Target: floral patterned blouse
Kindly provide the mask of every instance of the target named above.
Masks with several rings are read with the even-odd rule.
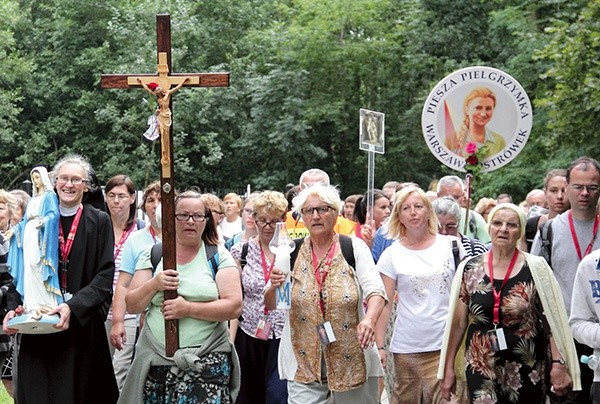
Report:
[[[465,345],[465,353],[467,384],[471,403],[544,403],[549,383],[549,367],[550,344],[542,323],[543,316],[540,302],[530,269],[525,263],[513,277],[508,279],[501,292],[500,301],[499,323],[497,327],[503,329],[506,341],[507,349],[494,351],[494,338],[493,312],[494,300],[489,276],[484,266],[484,256],[480,255],[472,259],[466,264],[461,287],[460,300],[469,307],[469,323]],[[497,292],[501,287],[503,279],[494,279],[494,286]]]
[[[263,271],[260,247],[256,237],[253,237],[248,243],[248,250],[246,258],[246,264],[242,270],[243,303],[242,312],[243,321],[241,321],[239,327],[248,335],[254,337],[259,321],[266,317],[272,326],[269,338],[281,339],[285,318],[285,313],[281,310],[271,310],[265,315],[264,297],[263,292],[266,284]],[[232,247],[231,254],[235,259],[240,260],[242,249],[244,243],[238,243]],[[270,268],[272,263],[267,259],[267,267]]]

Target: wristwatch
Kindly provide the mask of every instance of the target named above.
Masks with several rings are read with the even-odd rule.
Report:
[[[553,363],[557,363],[561,365],[565,365],[565,361],[562,357],[558,359],[554,359],[550,362]]]

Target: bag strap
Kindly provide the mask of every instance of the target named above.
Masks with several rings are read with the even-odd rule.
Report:
[[[343,235],[339,235],[340,245],[341,251],[343,256],[346,261],[354,270],[356,265],[351,237]],[[291,263],[291,268],[293,269],[296,260],[299,252],[299,250],[304,241],[304,237],[302,238],[294,239],[296,246],[294,250],[290,255]]]
[[[246,242],[244,244],[243,242],[242,248],[241,255],[239,260],[241,269],[243,270],[243,269],[247,263],[247,256],[248,252],[249,244],[250,243]]]
[[[526,228],[525,235],[528,251],[530,251],[534,240],[538,230],[538,224],[541,217],[542,216],[534,216],[536,217],[529,218],[526,223]]]
[[[469,211],[468,225],[471,232],[474,237],[477,233],[477,224],[475,220],[475,215],[474,215],[472,210]]]
[[[213,274],[213,278],[216,278],[216,273],[217,273],[219,269],[218,260],[219,257],[218,252],[218,246],[216,245],[206,245],[205,243],[205,249],[208,263],[211,270]]]
[[[293,272],[294,265],[298,255],[299,251],[300,248],[304,240],[304,237],[296,239],[293,240],[295,244],[295,249],[291,252],[290,257],[290,263],[291,269]]]
[[[551,222],[552,224],[553,219],[551,219],[546,222],[540,227],[541,249],[541,256],[546,259],[549,266],[552,267],[551,261],[552,251],[553,232]]]
[[[348,264],[354,269],[356,265],[351,237],[344,235],[339,236],[340,243],[340,247],[343,255]]]
[[[457,240],[451,240],[452,247],[452,251],[454,259],[455,269],[457,269],[459,264],[460,264],[460,249],[459,249]]]
[[[151,251],[150,256],[152,267],[152,273],[154,274],[156,270],[158,264],[162,258],[162,242],[158,242],[151,247]]]

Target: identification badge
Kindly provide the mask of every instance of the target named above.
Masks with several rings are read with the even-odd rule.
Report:
[[[262,318],[264,319],[259,320],[254,336],[259,339],[266,340],[268,340],[270,333],[272,325],[271,324],[266,318]]]
[[[492,352],[496,352],[507,349],[507,345],[503,329],[501,328],[496,328],[496,329],[488,331],[488,335],[491,345]]]
[[[330,323],[329,321],[326,322],[321,324],[317,326],[317,332],[319,336],[321,343],[326,346],[336,341],[336,338]]]

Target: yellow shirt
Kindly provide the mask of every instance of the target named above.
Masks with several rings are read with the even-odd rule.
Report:
[[[290,236],[292,239],[305,237],[310,234],[301,218],[294,219],[291,212],[287,212],[286,219],[286,227]],[[335,232],[340,235],[355,236],[356,223],[353,221],[340,216],[338,216],[334,229]]]

